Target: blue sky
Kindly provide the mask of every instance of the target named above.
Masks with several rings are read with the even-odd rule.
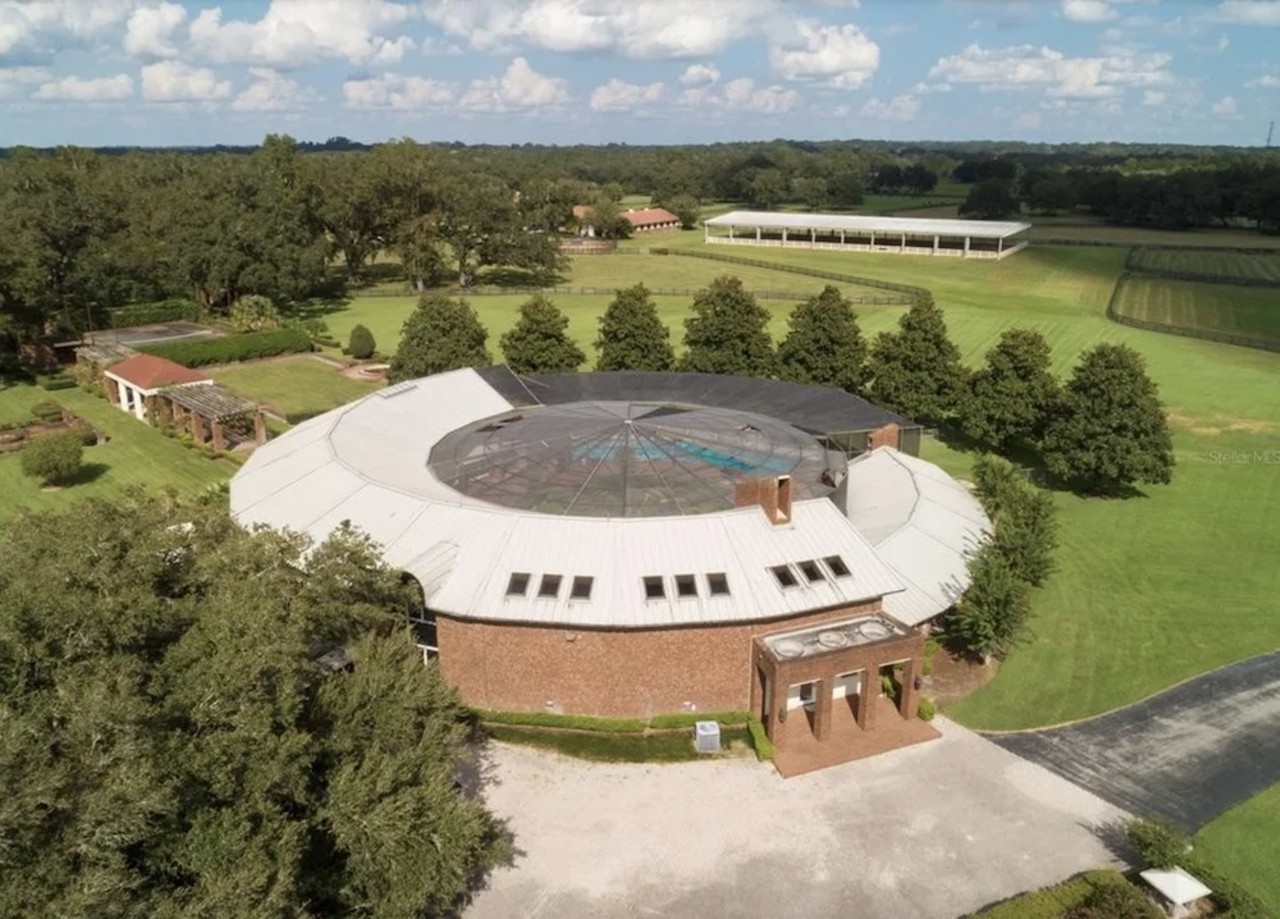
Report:
[[[527,0],[226,0],[222,3],[145,0],[0,0],[0,145],[254,143],[269,131],[317,141],[337,134],[368,142],[408,136],[422,141],[596,143],[676,143],[777,138],[994,139],[1262,144],[1271,119],[1280,118],[1280,0]]]

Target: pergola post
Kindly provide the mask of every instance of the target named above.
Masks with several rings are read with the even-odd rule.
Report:
[[[199,415],[192,411],[189,417],[189,426],[190,434],[197,443],[204,443],[204,439],[203,426]]]
[[[260,445],[266,442],[266,433],[265,419],[264,415],[261,411],[257,411],[254,416],[254,424],[255,444]]]
[[[147,395],[143,397],[143,420],[152,424],[156,424],[156,403],[157,397],[154,395]]]
[[[118,407],[121,399],[119,385],[116,380],[109,377],[104,376],[103,381],[107,397],[110,404]]]
[[[221,452],[226,449],[225,430],[223,423],[218,420],[213,420],[211,423],[212,446],[215,451]]]

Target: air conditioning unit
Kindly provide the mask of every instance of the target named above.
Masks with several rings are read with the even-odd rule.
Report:
[[[721,750],[720,725],[715,721],[700,721],[695,723],[695,747],[698,753],[715,753]]]

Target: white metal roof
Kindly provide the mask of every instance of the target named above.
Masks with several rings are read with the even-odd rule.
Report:
[[[789,524],[775,525],[755,507],[692,516],[613,519],[554,516],[502,507],[464,496],[437,481],[426,466],[432,444],[462,424],[512,409],[475,371],[461,370],[388,388],[302,424],[259,448],[231,482],[231,509],[238,522],[291,528],[320,540],[346,520],[381,544],[386,562],[418,577],[432,609],[463,617],[595,627],[635,628],[761,619],[856,603],[902,590],[903,584],[836,504],[825,498],[797,502]],[[782,588],[770,568],[838,555],[852,574],[810,582],[797,570],[795,587]],[[696,575],[699,596],[678,599],[673,578],[683,573]],[[575,575],[594,578],[590,600],[570,600],[569,588]],[[562,575],[563,581],[554,600],[536,596],[543,574]],[[514,571],[532,575],[526,596],[508,598],[507,586]],[[651,575],[664,578],[665,599],[646,600],[642,579]],[[705,575],[724,572],[731,594],[710,597]]]
[[[891,566],[907,586],[903,592],[884,598],[884,608],[903,623],[915,625],[951,607],[968,584],[966,558],[989,532],[989,522],[976,498],[937,466],[885,446],[851,460],[842,489],[847,517],[871,542],[880,558]]]
[[[1169,869],[1148,869],[1140,872],[1140,877],[1165,898],[1175,905],[1182,906],[1211,895],[1212,891],[1199,880],[1180,867]]]
[[[1019,222],[893,217],[777,212],[733,211],[704,221],[705,225],[711,226],[788,229],[899,233],[928,236],[936,235],[981,238],[1003,238],[1031,229],[1029,224]]]

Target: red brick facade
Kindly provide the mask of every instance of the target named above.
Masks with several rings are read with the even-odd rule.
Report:
[[[636,718],[681,711],[688,702],[702,711],[748,710],[752,703],[754,638],[881,610],[879,599],[867,603],[767,621],[713,626],[634,630],[602,630],[479,622],[438,615],[439,662],[446,680],[457,687],[466,703],[479,708],[514,711],[546,711]]]

